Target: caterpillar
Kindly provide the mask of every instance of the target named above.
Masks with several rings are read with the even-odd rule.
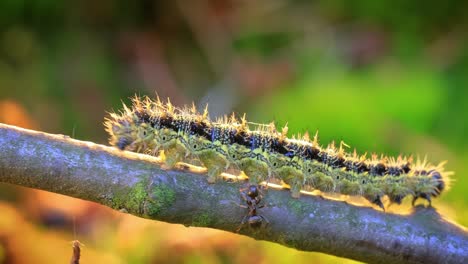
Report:
[[[169,99],[164,103],[158,97],[155,101],[148,97],[132,97],[132,107],[127,107],[124,103],[123,108],[119,113],[109,113],[104,122],[105,128],[110,136],[109,143],[119,149],[149,154],[156,156],[163,152],[165,167],[172,168],[179,161],[190,162],[197,158],[207,170],[208,182],[215,183],[227,169],[232,168],[242,171],[249,179],[250,185],[256,185],[273,179],[280,180],[289,186],[292,198],[300,198],[300,190],[318,190],[325,193],[336,193],[353,196],[361,196],[385,211],[382,199],[386,195],[392,203],[401,204],[403,199],[408,196],[413,196],[412,205],[419,198],[426,200],[431,204],[431,197],[438,197],[449,185],[451,172],[444,171],[445,162],[434,165],[418,158],[415,162],[411,157],[387,157],[374,154],[370,156],[346,152],[347,145],[341,141],[339,148],[333,142],[326,147],[320,146],[317,133],[311,140],[308,134],[291,138],[287,136],[288,130],[287,125],[279,131],[274,124],[260,124],[248,122],[245,117],[238,118],[233,114],[229,117],[225,116],[212,121],[208,116],[207,107],[200,113],[194,106],[178,108],[172,105]]]

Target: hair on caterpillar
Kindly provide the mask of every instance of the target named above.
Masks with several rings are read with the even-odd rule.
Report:
[[[359,155],[356,150],[348,152],[349,145],[341,141],[338,147],[332,142],[324,148],[319,144],[317,132],[311,140],[308,134],[289,137],[287,123],[281,130],[277,129],[274,123],[262,124],[247,121],[245,114],[239,118],[234,114],[210,120],[207,107],[200,113],[194,105],[177,108],[169,100],[162,102],[159,97],[153,100],[148,97],[135,96],[132,100],[132,106],[128,108],[125,104],[119,113],[109,113],[104,122],[105,128],[110,136],[109,140],[110,144],[120,149],[149,154],[157,156],[162,150],[165,158],[165,166],[170,168],[180,161],[189,163],[194,159],[199,160],[203,166],[207,168],[208,182],[213,183],[220,179],[220,174],[231,168],[240,170],[248,176],[250,184],[255,185],[271,179],[280,180],[290,187],[292,197],[299,198],[301,190],[318,190],[325,193],[334,193],[353,196],[361,196],[384,210],[382,199],[386,195],[391,203],[400,204],[405,197],[412,196],[414,202],[420,198],[426,200],[431,204],[431,197],[436,198],[449,186],[451,173],[444,170],[445,161],[436,166],[429,163],[426,159],[413,161],[411,157],[388,157],[375,154],[369,155],[365,154]]]

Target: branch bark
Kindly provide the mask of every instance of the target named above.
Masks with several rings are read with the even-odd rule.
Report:
[[[150,156],[120,151],[114,148],[72,139],[67,136],[43,133],[0,124],[0,182],[14,184],[62,194],[95,202],[142,217],[190,226],[202,226],[235,232],[247,210],[236,205],[240,202],[239,189],[245,187],[245,183],[224,181],[214,184],[208,184],[203,173],[184,168],[173,170],[163,170],[158,159]],[[386,213],[365,207],[356,206],[315,196],[305,195],[299,199],[291,199],[288,190],[270,190],[266,192],[264,199],[267,205],[258,212],[266,217],[270,223],[267,228],[259,230],[243,228],[241,233],[257,239],[270,241],[305,251],[316,251],[372,263],[468,263],[468,235],[465,229],[448,222],[433,208],[416,207],[411,214],[405,216]]]

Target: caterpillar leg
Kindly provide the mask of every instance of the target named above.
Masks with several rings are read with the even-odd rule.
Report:
[[[177,162],[181,161],[185,158],[188,151],[183,142],[183,137],[176,132],[169,129],[164,129],[158,133],[157,142],[159,141],[160,149],[164,150],[165,162],[165,167],[170,169],[174,167]]]
[[[296,199],[300,198],[300,192],[304,185],[304,182],[303,178],[302,173],[298,172],[295,170],[291,168],[285,168],[279,175],[283,182],[289,185],[290,187],[291,197]]]
[[[373,202],[372,200],[372,203],[378,206],[385,212],[385,208],[382,202],[380,197],[376,198]]]
[[[255,185],[256,185],[266,180],[268,180],[271,174],[269,166],[265,157],[265,153],[259,149],[252,150],[248,148],[235,144],[225,151],[228,153],[228,163],[236,169],[240,170],[249,177],[249,183]]]
[[[366,199],[372,203],[373,204],[377,205],[379,207],[385,212],[385,208],[381,200],[381,196],[379,195],[375,195],[377,196],[366,196]]]
[[[295,182],[291,185],[291,197],[296,199],[300,198],[300,191],[302,187],[302,184]]]
[[[223,171],[216,168],[213,169],[209,169],[208,172],[208,177],[207,179],[208,183],[214,183],[218,180],[217,179],[222,172]]]
[[[302,161],[297,159],[297,157],[292,158],[286,157],[277,154],[273,154],[268,156],[269,160],[268,161],[272,168],[272,173],[279,178],[285,183],[290,186],[291,197],[296,199],[300,197],[300,191],[304,186],[304,177],[302,169]]]
[[[432,206],[431,201],[431,196],[425,193],[420,193],[422,194],[416,195],[414,196],[412,202],[412,206],[415,206],[415,203],[418,198],[421,198],[427,200],[429,204],[429,208],[430,207]]]
[[[296,199],[300,198],[301,193],[299,192],[303,189],[304,185],[304,181],[301,176],[303,175],[296,175],[292,174],[294,175],[289,175],[293,177],[292,178],[290,177],[286,179],[282,179],[284,180],[282,181],[290,186],[290,193],[292,198]]]
[[[332,192],[336,189],[335,185],[335,181],[329,176],[321,172],[317,172],[317,177],[315,180],[316,184],[315,188],[323,192]]]
[[[177,162],[182,161],[185,156],[186,152],[186,149],[181,146],[177,145],[173,148],[169,148],[171,149],[164,150],[165,160],[165,167],[169,169],[173,168]]]
[[[405,198],[405,195],[391,195],[393,196],[389,196],[389,198],[391,203],[395,203],[399,205],[401,204],[403,199]]]
[[[379,207],[385,212],[385,208],[383,204],[381,198],[386,194],[382,189],[382,185],[381,180],[382,179],[379,178],[375,179],[371,179],[362,184],[362,191],[364,198],[365,198],[373,204],[377,205]]]
[[[249,178],[249,183],[255,185],[259,184],[263,181],[267,180],[269,177],[270,173],[266,163],[260,162],[256,160],[247,159],[243,159],[240,164],[240,166],[242,170]]]
[[[203,153],[199,155],[200,160],[207,169],[208,179],[207,179],[209,183],[214,183],[221,177],[221,173],[225,171],[228,166],[228,163],[224,156],[221,155],[212,150],[208,150]]]

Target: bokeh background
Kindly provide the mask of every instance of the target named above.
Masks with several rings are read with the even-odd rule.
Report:
[[[167,97],[176,105],[194,102],[201,107],[208,102],[213,116],[232,112],[246,113],[250,120],[257,122],[276,121],[279,126],[288,123],[291,133],[320,130],[321,143],[327,144],[332,140],[343,140],[358,152],[426,155],[432,163],[448,159],[447,169],[455,172],[451,189],[433,204],[445,217],[468,227],[468,132],[468,21],[466,1],[420,1],[323,0],[311,1],[289,0],[113,1],[1,0],[0,5],[0,122],[105,144],[107,140],[102,124],[106,111],[116,110],[134,94]],[[0,263],[67,263],[71,255],[71,241],[77,239],[84,243],[82,263],[317,263],[353,262],[317,253],[307,253],[221,231],[174,225],[142,219],[116,212],[93,203],[0,183]]]

